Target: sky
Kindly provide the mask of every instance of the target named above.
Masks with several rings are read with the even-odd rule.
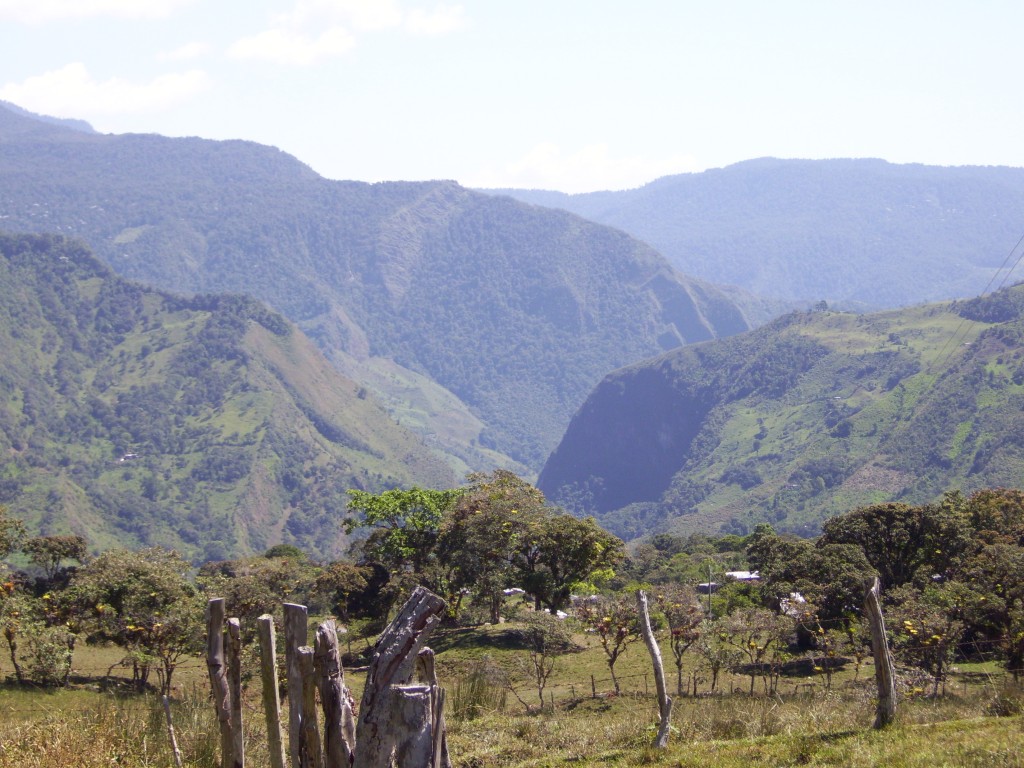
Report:
[[[248,140],[279,147],[327,178],[369,181],[453,179],[466,186],[553,189],[571,193],[635,188],[662,176],[716,168],[752,158],[880,158],[896,163],[1024,166],[1024,101],[1019,97],[1024,4],[1016,0],[858,0],[467,0],[461,3],[430,0],[0,0],[0,98],[37,113],[87,120],[97,131]]]

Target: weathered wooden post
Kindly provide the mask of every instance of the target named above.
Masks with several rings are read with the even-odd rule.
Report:
[[[300,751],[302,724],[302,709],[303,693],[302,674],[299,662],[299,648],[306,645],[308,631],[306,606],[296,604],[284,603],[285,652],[287,679],[287,694],[289,709],[289,754],[292,768],[300,768]]]
[[[182,759],[173,725],[169,697],[165,694],[162,698],[162,702],[166,720],[171,748],[176,768],[182,768]]]
[[[320,624],[315,632],[314,662],[319,680],[320,699],[324,714],[324,745],[326,768],[347,768],[352,765],[352,755],[355,744],[355,719],[351,694],[344,681],[344,673],[341,666],[335,620],[329,620]]]
[[[303,646],[298,649],[298,661],[302,680],[301,723],[299,757],[299,765],[303,768],[323,768],[324,764],[321,740],[316,709],[316,674],[314,662],[314,648],[307,646]]]
[[[244,768],[244,743],[242,707],[241,662],[241,643],[240,622],[238,618],[228,618],[227,623],[227,671],[231,703],[231,725],[234,765],[240,768]]]
[[[651,657],[654,671],[660,718],[660,725],[654,743],[657,748],[667,748],[670,731],[673,700],[667,693],[666,681],[660,648],[651,627],[647,596],[643,590],[637,590],[637,598],[641,620],[640,624],[644,639]],[[645,689],[647,679],[645,674]]]
[[[398,757],[400,768],[436,768],[449,766],[441,730],[444,721],[439,711],[443,703],[443,696],[432,692],[437,686],[410,684],[421,651],[429,634],[438,622],[445,603],[441,598],[418,586],[402,609],[377,641],[367,675],[357,726],[354,764],[360,768],[389,768],[393,753]]]
[[[878,702],[874,727],[879,730],[892,722],[895,717],[897,700],[896,695],[896,678],[894,664],[889,645],[880,602],[880,581],[875,577],[865,583],[865,599],[864,606],[870,629],[872,650],[878,694]]]
[[[279,685],[277,670],[276,643],[276,636],[273,617],[269,614],[264,614],[257,619],[257,628],[260,650],[262,694],[267,729],[269,756],[271,768],[285,768],[284,748],[281,727]]]
[[[207,628],[207,662],[213,700],[219,725],[221,748],[221,768],[235,768],[234,744],[231,723],[231,696],[228,684],[225,660],[224,637],[225,599],[216,597],[208,602],[206,614]]]

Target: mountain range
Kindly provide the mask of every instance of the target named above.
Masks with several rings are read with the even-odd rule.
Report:
[[[154,135],[102,135],[39,120],[0,106],[0,225],[12,231],[61,233],[81,238],[118,274],[164,289],[189,293],[231,292],[252,295],[297,324],[339,369],[376,393],[400,422],[421,432],[457,472],[503,466],[531,475],[539,469],[590,389],[612,369],[687,343],[743,332],[774,315],[779,306],[682,276],[649,246],[620,231],[565,213],[467,190],[452,182],[378,183],[328,181],[280,150],[247,142],[167,138]]]
[[[322,556],[339,555],[345,542],[341,524],[349,487],[377,491],[398,485],[450,486],[457,481],[448,465],[416,435],[396,424],[363,387],[339,374],[295,326],[250,298],[236,295],[201,295],[185,298],[146,288],[114,275],[79,242],[62,237],[0,234],[0,502],[38,534],[78,533],[97,547],[161,544],[201,561],[259,551],[283,540]]]
[[[770,521],[778,530],[813,536],[824,518],[864,505],[893,500],[927,504],[953,488],[968,492],[987,487],[1018,487],[1024,474],[1024,284],[973,300],[917,306],[871,314],[818,311],[791,313],[747,334],[685,347],[613,372],[592,392],[540,474],[537,486],[553,499],[578,512],[595,514],[603,525],[627,539],[660,531],[748,533],[757,522]]]
[[[714,283],[736,285],[762,296],[825,302],[844,309],[870,310],[979,295],[1006,276],[999,271],[1024,232],[1024,169],[1004,167],[944,167],[891,163],[875,159],[795,160],[764,158],[698,173],[667,176],[634,190],[569,195],[548,191],[491,190],[529,202],[563,209],[622,230],[652,245],[680,271]]]

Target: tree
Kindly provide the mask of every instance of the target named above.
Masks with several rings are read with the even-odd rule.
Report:
[[[577,618],[589,629],[596,633],[604,652],[616,694],[620,693],[620,686],[615,673],[615,664],[631,643],[639,639],[639,619],[635,602],[624,595],[613,597],[604,597],[581,602],[577,608]]]
[[[201,649],[203,614],[202,605],[195,589],[188,579],[190,564],[173,551],[155,547],[136,551],[117,549],[106,551],[75,572],[68,589],[91,639],[116,643],[127,650],[126,661],[132,665],[133,679],[139,687],[146,686],[152,665],[159,664],[162,693],[170,693],[173,673],[182,656]]]
[[[505,589],[516,583],[517,572],[515,567],[517,556],[529,541],[535,540],[547,513],[544,495],[537,489],[508,470],[497,470],[491,473],[470,474],[470,487],[464,491],[443,523],[438,543],[438,554],[451,594],[450,604],[457,613],[463,595],[468,591],[473,597],[487,605],[491,623],[499,623]]]
[[[965,585],[955,582],[940,585],[930,585],[920,591],[910,585],[891,591],[888,596],[893,603],[893,614],[896,620],[893,629],[895,651],[906,660],[929,675],[933,682],[932,696],[938,696],[939,686],[946,680],[946,671],[964,631],[963,610],[975,597]]]
[[[1013,544],[1000,542],[984,546],[965,563],[962,574],[964,581],[976,594],[975,598],[965,604],[963,614],[969,632],[977,639],[996,645],[1003,651],[1006,668],[1018,681],[1024,672],[1024,552],[1024,548]]]
[[[701,658],[702,664],[711,676],[710,683],[710,689],[713,694],[717,689],[718,681],[722,670],[731,668],[738,663],[742,657],[740,653],[729,641],[729,635],[723,620],[708,618],[703,623],[700,629],[696,649]],[[693,694],[697,695],[697,680],[695,671],[694,675]]]
[[[621,540],[601,528],[593,518],[580,519],[567,514],[549,511],[530,532],[532,538],[525,542],[517,557],[517,564],[521,586],[534,598],[538,606],[543,605],[553,612],[568,607],[572,590],[575,585],[598,579],[610,579],[614,574],[614,568],[623,558],[623,544]]]
[[[677,694],[683,696],[683,666],[684,656],[701,637],[705,621],[705,614],[697,595],[692,587],[680,585],[664,585],[658,592],[656,598],[657,606],[665,616],[670,634],[670,647],[677,671]]]
[[[27,555],[32,563],[43,569],[47,584],[52,583],[60,569],[61,563],[65,560],[74,560],[81,563],[86,559],[88,549],[86,540],[81,536],[75,535],[36,536],[22,543],[21,549]]]
[[[515,633],[528,651],[530,675],[534,682],[540,707],[543,708],[544,700],[543,696],[547,683],[555,668],[558,658],[571,650],[573,646],[571,634],[563,621],[546,612],[536,611],[525,618]]]
[[[985,489],[975,493],[965,502],[964,507],[977,537],[985,543],[1006,543],[1024,546],[1024,492],[1014,489]]]
[[[863,507],[825,521],[818,545],[837,544],[853,544],[861,547],[868,562],[878,573],[884,587],[890,589],[910,582],[920,569],[926,569],[926,576],[946,574],[971,544],[971,527],[958,494],[949,494],[940,505],[913,506],[893,502]]]
[[[17,549],[20,545],[26,534],[24,524],[20,519],[9,517],[5,506],[0,505],[0,558],[5,558]]]
[[[727,641],[737,650],[745,662],[745,670],[751,679],[749,693],[753,696],[756,677],[759,673],[765,677],[765,691],[769,692],[768,677],[772,670],[773,664],[790,629],[788,621],[769,610],[754,607],[736,611],[724,620],[723,627],[728,637]]]
[[[369,528],[370,533],[362,545],[362,558],[367,562],[378,562],[387,569],[395,586],[388,594],[388,605],[419,582],[440,592],[435,583],[436,546],[443,519],[464,492],[460,489],[432,490],[414,487],[408,490],[392,489],[376,494],[354,489],[349,491],[348,511],[352,514],[345,521],[346,531],[350,533],[359,528]]]

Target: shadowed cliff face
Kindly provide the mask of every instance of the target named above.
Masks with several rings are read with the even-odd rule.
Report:
[[[577,495],[583,507],[598,513],[607,512],[634,502],[658,500],[687,458],[692,442],[704,423],[714,399],[708,391],[673,380],[666,372],[667,364],[629,369],[609,376],[594,391],[572,421],[561,443],[546,464],[538,479],[538,487],[551,496],[572,503],[569,497]]]

